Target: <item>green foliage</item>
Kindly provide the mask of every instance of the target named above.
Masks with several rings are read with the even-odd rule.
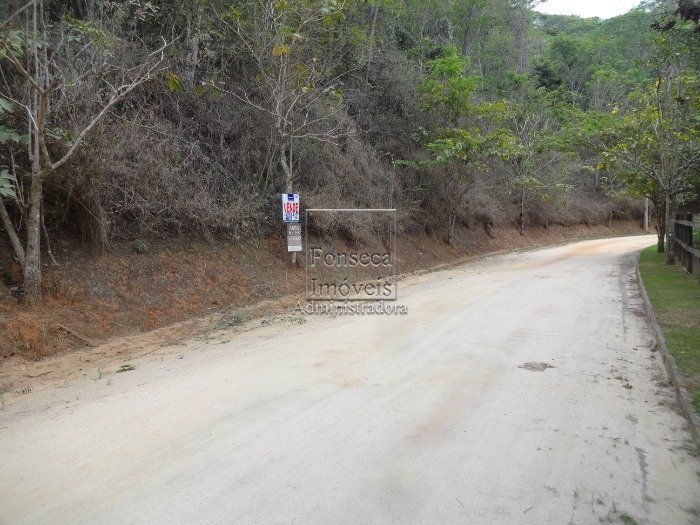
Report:
[[[18,144],[26,140],[26,136],[22,136],[15,130],[3,125],[0,125],[0,144],[4,144],[9,142],[13,142]]]
[[[76,136],[75,132],[71,130],[66,129],[56,126],[50,126],[45,129],[46,136],[57,141],[64,141],[69,143],[75,140]]]
[[[241,314],[235,314],[229,318],[225,323],[228,327],[234,327],[242,325],[246,320],[245,316]]]
[[[137,137],[114,144],[162,141],[163,148],[139,148],[138,162],[117,158],[100,169],[130,172],[118,163],[129,163],[148,172],[171,173],[174,165],[178,181],[187,180],[181,193],[197,189],[195,212],[184,213],[170,202],[151,213],[175,223],[201,222],[201,231],[227,232],[230,224],[248,222],[228,208],[238,186],[265,199],[287,182],[280,169],[303,173],[288,178],[320,199],[348,199],[351,170],[362,171],[369,188],[390,179],[396,199],[438,213],[450,206],[452,215],[468,212],[486,216],[474,201],[495,214],[530,207],[534,217],[546,223],[540,211],[573,197],[578,189],[599,204],[612,202],[605,196],[659,194],[660,182],[653,177],[665,151],[674,151],[681,164],[692,159],[697,133],[698,104],[689,80],[699,48],[690,26],[679,22],[668,31],[654,32],[649,28],[659,13],[652,3],[610,20],[537,14],[531,0],[314,0],[153,2],[144,0],[102,3],[94,20],[80,19],[78,2],[46,1],[46,41],[36,42],[52,65],[52,80],[65,70],[74,82],[63,82],[51,96],[52,120],[46,134],[50,153],[60,152],[103,101],[100,85],[139,70],[131,51],[179,34],[166,51],[168,70],[161,73],[161,90],[135,90],[139,102],[114,106],[107,132],[136,117],[144,122]],[[18,171],[32,169],[27,148],[15,148],[31,125],[22,107],[0,97],[0,159],[8,158],[12,147]],[[27,84],[0,53],[8,87],[0,90],[23,105],[32,106]],[[22,53],[35,43],[15,29],[4,35],[11,50],[29,65],[33,60]],[[660,77],[664,92],[680,93],[681,103],[666,96],[660,106],[655,101],[655,79]],[[392,164],[413,167],[394,185],[387,159],[402,158]],[[90,162],[110,155],[86,155],[75,174],[90,173]],[[142,216],[138,212],[109,211],[111,222]],[[265,230],[270,224],[255,217],[248,231]],[[210,224],[200,219],[204,208],[218,209]],[[105,205],[110,211],[131,204],[122,201]],[[28,11],[18,27],[31,28]],[[121,182],[113,182],[113,195],[121,194]],[[85,104],[71,90],[87,92]],[[109,152],[100,135],[94,144]],[[205,111],[208,103],[217,106],[216,111]],[[136,251],[148,248],[137,241]]]
[[[82,20],[69,16],[64,16],[63,22],[67,28],[71,29],[65,37],[70,41],[75,41],[79,42],[88,41],[92,43],[108,44],[110,40],[110,36],[108,32],[103,29],[97,21],[90,21]]]
[[[420,87],[426,109],[436,111],[446,115],[447,126],[433,131],[426,146],[433,156],[423,163],[427,165],[446,164],[457,162],[474,164],[487,157],[506,157],[512,149],[516,139],[503,128],[489,129],[489,124],[498,122],[505,114],[508,106],[504,101],[478,102],[474,100],[478,79],[466,73],[470,60],[459,55],[453,47],[444,50],[442,56],[427,62],[428,78]]]
[[[633,106],[629,111],[623,113],[616,109],[612,110],[610,119],[600,119],[606,126],[601,132],[603,143],[601,168],[611,170],[623,180],[633,194],[651,195],[659,189],[673,198],[693,189],[692,184],[697,180],[700,163],[700,120],[698,116],[700,108],[700,81],[695,74],[683,74],[676,77],[663,77],[632,94]]]
[[[23,32],[18,30],[0,30],[0,41],[6,42],[6,46],[10,49],[12,53],[19,57],[23,56],[25,40]],[[7,58],[7,53],[4,48],[4,46],[0,46],[0,60],[3,60]]]
[[[576,102],[585,94],[586,87],[593,73],[593,50],[590,42],[585,39],[568,35],[559,35],[552,38],[547,52],[535,69],[539,85],[551,91],[560,90],[570,100]]]
[[[446,164],[460,162],[471,165],[472,168],[478,165],[482,167],[484,158],[506,158],[513,153],[516,141],[514,136],[504,129],[498,129],[488,132],[476,127],[468,128],[453,128],[444,130],[438,133],[437,137],[427,144],[427,148],[433,155],[431,159],[426,161],[425,165]]]
[[[469,162],[473,161],[481,151],[485,143],[485,139],[478,128],[465,129],[463,128],[454,128],[443,131],[440,136],[431,141],[427,144],[427,148],[433,153],[433,158],[427,164],[443,164],[450,163],[454,161]]]
[[[622,104],[628,94],[649,80],[649,71],[644,69],[651,56],[651,41],[658,36],[651,28],[653,22],[658,15],[651,10],[636,8],[626,14],[606,20],[592,19],[554,15],[538,15],[538,25],[543,34],[542,39],[546,46],[543,53],[535,60],[534,73],[539,85],[557,94],[562,99],[586,109],[591,108],[601,110],[607,104]]]
[[[146,253],[150,250],[148,244],[141,239],[137,239],[133,241],[133,246],[135,251],[140,254]]]
[[[18,144],[27,142],[28,138],[26,135],[22,135],[16,130],[2,123],[7,120],[8,115],[12,109],[12,105],[10,101],[0,96],[0,145],[12,142]]]
[[[182,91],[182,83],[181,79],[177,74],[167,70],[164,74],[164,77],[168,91],[172,93]]]
[[[14,176],[5,168],[0,168],[0,197],[7,197],[16,198],[16,180]]]
[[[453,48],[448,48],[441,57],[428,61],[427,66],[429,72],[427,81],[420,88],[424,98],[424,102],[427,109],[437,109],[446,113],[450,121],[454,123],[461,117],[468,113],[472,104],[471,102],[477,86],[477,78],[466,74],[469,64],[468,58],[459,56]]]

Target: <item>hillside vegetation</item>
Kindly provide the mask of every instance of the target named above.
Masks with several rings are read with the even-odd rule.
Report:
[[[152,238],[188,237],[238,239],[282,232],[278,212],[280,192],[300,192],[303,207],[396,207],[402,232],[433,235],[451,244],[458,226],[489,229],[496,225],[511,225],[522,232],[531,225],[597,224],[641,215],[641,196],[649,196],[655,206],[661,245],[666,217],[694,195],[698,164],[698,13],[668,2],[647,2],[623,16],[607,20],[539,15],[530,0],[163,0],[37,0],[29,2],[9,0],[0,7],[0,210],[6,245],[23,271],[21,292],[28,303],[41,300],[42,256],[51,263],[50,245],[58,239],[79,238],[95,252],[107,251],[114,242],[133,242],[138,251]],[[309,225],[316,234],[357,238],[374,226],[330,223]]]

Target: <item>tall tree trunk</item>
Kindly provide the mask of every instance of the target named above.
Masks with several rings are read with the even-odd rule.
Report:
[[[675,199],[673,196],[667,194],[666,199],[666,264],[671,265],[675,264],[675,211],[676,206]]]
[[[527,62],[527,46],[525,36],[526,26],[525,11],[519,8],[514,20],[513,27],[516,39],[516,45],[518,49],[518,57],[517,72],[521,74],[525,73]]]
[[[40,214],[41,229],[44,235],[44,239],[46,247],[46,252],[51,262],[52,266],[59,266],[54,256],[51,248],[50,239],[45,223],[45,219],[43,205],[42,203],[42,208]]]
[[[280,148],[280,163],[283,169],[285,176],[285,193],[293,193],[293,155],[292,142],[290,138],[288,145],[284,146]],[[297,252],[292,252],[291,259],[292,264],[297,264]],[[286,156],[288,151],[288,157]]]
[[[280,148],[280,164],[283,170],[285,177],[285,193],[292,193],[293,189],[293,169],[292,165],[293,161],[292,152],[292,148],[291,143]]]
[[[525,200],[525,188],[524,183],[521,189],[521,197],[520,208],[519,219],[520,235],[523,236],[524,234],[524,222]]]
[[[657,232],[657,253],[665,253],[666,216],[665,205],[661,205],[657,199],[654,204],[655,208],[656,220],[657,224],[656,228]]]
[[[464,25],[464,30],[462,34],[461,51],[462,56],[468,56],[470,49],[470,32],[473,15],[474,10],[470,9],[467,15]]]
[[[644,201],[644,208],[643,225],[643,229],[644,233],[649,233],[649,198],[645,196]]]
[[[31,185],[29,199],[29,206],[27,216],[27,246],[25,256],[25,262],[23,267],[24,287],[24,299],[27,304],[35,304],[41,301],[41,286],[42,278],[41,255],[40,239],[41,227],[41,207],[43,191],[43,183],[39,175],[33,175]]]
[[[85,177],[83,184],[85,188],[83,192],[77,195],[77,201],[82,205],[79,207],[80,223],[80,231],[83,242],[89,246],[95,253],[105,253],[109,248],[109,239],[107,222],[101,201],[99,189],[97,188],[96,175],[90,174]]]
[[[370,70],[373,52],[375,33],[379,10],[378,0],[375,0],[372,6],[371,13],[371,24],[370,28],[368,49],[367,56],[367,63],[365,73],[365,82],[369,81]]]
[[[457,217],[457,211],[452,211],[448,221],[447,241],[448,245],[453,246],[454,244],[455,233]]]
[[[2,220],[3,226],[9,238],[16,256],[21,265],[24,266],[25,254],[20,240],[12,223],[3,200],[0,196],[0,217]]]
[[[665,244],[664,239],[665,235],[663,231],[664,230],[659,230],[657,234],[657,253],[664,253],[665,249]]]
[[[163,59],[166,43],[158,50],[158,54],[150,54],[140,73],[134,73],[134,77],[111,95],[107,102],[78,135],[69,149],[58,161],[52,162],[45,138],[46,127],[50,120],[51,106],[50,101],[51,93],[59,87],[62,82],[52,80],[48,57],[48,46],[42,46],[40,60],[39,41],[47,41],[46,29],[44,22],[43,0],[36,0],[25,6],[32,7],[31,19],[27,21],[27,44],[23,54],[18,56],[13,47],[8,45],[7,41],[0,42],[3,56],[13,63],[17,72],[25,81],[27,92],[27,127],[29,131],[28,156],[31,163],[31,180],[26,218],[27,238],[23,267],[24,285],[24,296],[27,303],[38,303],[41,299],[42,270],[41,259],[41,208],[43,196],[43,185],[54,170],[59,168],[69,160],[80,145],[85,137],[108,112],[110,108],[119,102],[135,87],[153,78]],[[137,70],[123,69],[123,76],[128,78],[128,72]],[[93,1],[90,5],[98,8],[101,4]],[[151,56],[155,56],[155,62],[151,62]]]
[[[187,17],[186,40],[185,39],[187,50],[185,62],[184,78],[186,87],[193,90],[194,84],[194,80],[198,63],[199,46],[201,37],[201,25],[203,13],[203,3],[197,0],[197,5],[194,7],[193,12]]]
[[[95,19],[96,9],[95,0],[85,0],[85,18],[89,21],[91,21]]]

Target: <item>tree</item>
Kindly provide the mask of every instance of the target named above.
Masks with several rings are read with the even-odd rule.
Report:
[[[419,163],[423,167],[437,166],[443,169],[441,173],[442,179],[436,183],[443,191],[443,197],[446,202],[446,242],[453,244],[456,222],[464,203],[470,180],[479,169],[485,169],[484,160],[491,157],[505,157],[511,154],[515,140],[508,130],[498,125],[505,113],[505,104],[501,102],[474,102],[474,96],[477,84],[477,78],[467,75],[468,59],[458,55],[454,49],[447,49],[442,56],[428,62],[428,78],[421,88],[427,110],[440,112],[442,123],[427,136],[426,148],[431,154],[430,158]]]
[[[338,118],[342,94],[339,84],[348,71],[336,72],[335,55],[333,45],[336,24],[344,18],[344,3],[337,0],[287,1],[253,0],[228,10],[220,15],[221,21],[235,33],[256,70],[253,93],[228,88],[220,83],[208,82],[211,86],[270,116],[274,127],[274,145],[285,179],[284,192],[292,192],[294,180],[294,142],[300,140],[335,141],[353,131]]]
[[[564,94],[565,98],[576,104],[581,104],[581,98],[585,95],[586,86],[592,75],[593,54],[591,44],[587,39],[566,35],[557,35],[551,39],[546,59],[540,60],[535,69],[540,86],[550,90],[558,89]]]
[[[514,75],[513,91],[516,102],[509,107],[507,121],[510,130],[516,140],[505,158],[513,176],[510,181],[510,187],[517,197],[519,212],[518,220],[520,235],[524,235],[526,217],[530,207],[530,200],[537,199],[544,202],[566,198],[571,188],[566,174],[577,164],[571,149],[561,137],[562,131],[550,109],[550,103],[543,88],[535,89],[523,75]]]
[[[69,23],[69,27],[52,28],[45,23],[42,0],[33,0],[12,15],[0,27],[0,60],[10,64],[19,78],[15,86],[6,85],[7,92],[0,91],[0,96],[24,110],[26,116],[24,126],[29,164],[27,197],[22,210],[26,220],[26,245],[22,251],[14,240],[17,236],[11,222],[5,220],[6,210],[0,212],[18,258],[23,264],[24,298],[30,304],[40,302],[42,292],[42,273],[40,236],[42,220],[41,213],[45,185],[53,173],[69,162],[90,132],[120,102],[133,90],[160,73],[164,59],[165,42],[156,50],[148,54],[143,62],[135,67],[108,63],[111,51],[103,45],[109,35],[90,23]],[[77,46],[95,49],[101,60],[95,62],[91,75],[104,74],[104,101],[99,110],[78,132],[64,132],[62,138],[69,143],[66,151],[57,156],[51,144],[55,100],[59,97],[60,91],[78,80],[72,77],[71,56],[75,56]]]
[[[700,105],[698,76],[683,73],[675,75],[668,69],[661,70],[655,82],[634,94],[635,107],[625,115],[615,112],[618,116],[618,140],[604,151],[604,165],[610,168],[622,178],[633,192],[645,194],[656,204],[659,218],[659,232],[665,232],[667,263],[672,265],[675,260],[674,220],[679,198],[694,190],[693,181],[697,178],[700,165],[700,131],[697,116]]]
[[[675,215],[679,202],[688,193],[693,191],[699,175],[700,157],[700,77],[692,65],[697,66],[697,35],[693,34],[696,25],[691,21],[685,21],[666,28],[658,34],[653,43],[653,51],[649,66],[654,71],[655,81],[633,93],[634,109],[620,117],[630,139],[621,141],[607,152],[607,157],[619,166],[637,169],[637,176],[646,177],[654,184],[646,183],[648,187],[654,186],[664,208],[667,264],[675,263]]]

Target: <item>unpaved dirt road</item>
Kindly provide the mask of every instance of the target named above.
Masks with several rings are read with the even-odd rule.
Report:
[[[699,523],[700,461],[694,456],[685,421],[677,412],[642,310],[633,270],[634,253],[655,241],[651,236],[581,242],[540,251],[493,257],[449,270],[413,278],[400,284],[399,300],[409,308],[408,316],[295,316],[252,322],[259,328],[215,333],[175,348],[164,348],[132,363],[136,370],[108,375],[93,374],[14,398],[0,412],[0,523],[554,523]]]

